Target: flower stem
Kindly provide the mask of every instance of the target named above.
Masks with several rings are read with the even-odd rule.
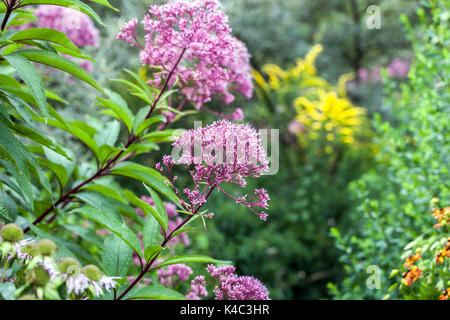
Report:
[[[6,12],[3,20],[2,22],[1,29],[2,33],[6,27],[8,21],[13,10],[17,9],[17,7],[15,7],[17,0],[12,0],[10,4],[9,2],[9,5],[5,4],[7,8],[6,7]]]
[[[121,300],[142,278],[150,269],[155,261],[158,257],[159,253],[149,261],[145,267],[136,278],[116,300]],[[161,247],[164,247],[172,238],[174,233],[178,231],[179,230],[191,220],[198,212],[198,211],[201,207],[200,205],[197,209],[182,222],[168,235],[166,236],[164,240],[161,244]],[[207,194],[205,198],[205,201],[209,197],[213,190],[214,190],[215,186],[211,186],[211,187]]]

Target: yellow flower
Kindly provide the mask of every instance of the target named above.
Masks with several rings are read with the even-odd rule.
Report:
[[[310,87],[324,87],[330,85],[323,79],[316,76],[317,70],[315,66],[315,61],[318,55],[322,52],[323,46],[319,44],[312,47],[310,51],[306,54],[304,59],[300,58],[296,59],[296,65],[289,69],[284,70],[280,67],[274,64],[267,64],[262,67],[262,72],[266,74],[269,79],[269,83],[270,89],[277,91],[283,85],[298,84],[299,88]],[[254,79],[261,87],[264,80],[264,78],[258,73],[256,76],[254,71]]]
[[[369,146],[363,143],[361,138],[368,137],[366,110],[353,104],[347,97],[346,85],[355,76],[350,73],[342,75],[339,79],[336,88],[317,74],[317,69],[315,65],[318,55],[323,51],[323,45],[317,44],[311,48],[305,56],[297,59],[295,65],[290,68],[284,69],[274,64],[267,64],[263,66],[262,71],[267,80],[257,70],[253,71],[253,76],[257,84],[267,92],[272,91],[277,103],[286,104],[293,104],[297,114],[294,120],[301,123],[303,128],[298,134],[299,143],[304,147],[312,140],[327,143],[320,148],[327,153],[331,153],[336,150],[336,144],[342,144],[357,148]],[[296,93],[297,97],[291,102]]]
[[[349,73],[342,75],[338,80],[338,92],[340,96],[345,97],[347,96],[346,86],[348,82],[354,79],[355,77],[353,73]]]
[[[262,75],[256,70],[252,70],[251,73],[255,81],[263,90],[268,91],[269,89],[268,85],[266,81]]]
[[[319,44],[316,44],[318,45],[313,46],[311,50],[306,54],[304,61],[304,69],[307,73],[312,75],[316,74],[317,71],[315,65],[315,61],[318,55],[322,52],[323,48],[323,46]]]
[[[353,105],[348,99],[339,97],[334,91],[328,92],[322,90],[317,90],[317,99],[313,100],[303,97],[295,98],[294,105],[298,114],[296,120],[302,123],[307,130],[317,131],[323,128],[328,132],[324,137],[331,142],[337,139],[343,143],[351,145],[355,143],[356,137],[363,129],[366,119],[366,113],[364,109]]]

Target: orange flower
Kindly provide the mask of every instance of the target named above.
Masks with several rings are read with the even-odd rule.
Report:
[[[411,286],[415,281],[421,277],[422,273],[422,272],[417,266],[413,266],[412,268],[407,270],[402,276],[404,285]]]
[[[405,269],[406,268],[408,268],[413,265],[415,265],[413,264],[421,258],[420,248],[415,255],[411,255],[411,256],[407,258],[404,264]]]
[[[437,264],[441,264],[444,262],[444,258],[446,257],[450,257],[450,239],[449,237],[447,243],[445,247],[439,251],[436,257],[436,262]]]
[[[439,298],[441,300],[448,300],[449,298],[450,288],[447,288]]]
[[[450,207],[445,207],[447,208],[440,208],[442,209],[436,208],[434,208],[431,212],[434,217],[438,220],[438,222],[435,226],[434,224],[434,228],[438,228],[442,226],[443,224],[447,224],[450,217]]]

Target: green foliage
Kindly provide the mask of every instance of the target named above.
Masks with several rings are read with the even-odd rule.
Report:
[[[114,235],[109,235],[105,240],[103,249],[102,254],[102,262],[103,268],[108,275],[113,276],[117,276],[122,277],[126,276],[131,266],[132,260],[133,250],[122,240],[118,237]]]
[[[342,250],[340,261],[346,271],[337,289],[332,290],[336,298],[347,299],[380,298],[386,295],[393,281],[388,279],[391,270],[398,267],[401,262],[403,248],[411,241],[427,230],[432,222],[432,217],[428,213],[431,199],[437,197],[444,205],[450,201],[448,178],[449,163],[448,159],[450,134],[448,120],[450,89],[448,81],[450,69],[448,44],[449,40],[448,23],[449,12],[448,3],[431,0],[429,5],[417,11],[421,24],[412,28],[404,16],[403,19],[411,36],[416,57],[409,75],[410,83],[402,84],[399,89],[394,82],[387,82],[386,109],[391,110],[393,122],[389,123],[377,118],[375,124],[379,138],[380,152],[377,157],[377,166],[359,180],[352,184],[351,190],[357,203],[357,207],[349,218],[349,224],[354,226],[346,230],[341,230],[341,235],[335,233],[337,246]],[[371,265],[377,265],[382,271],[381,290],[371,290],[366,287],[367,269]]]
[[[166,300],[185,300],[185,297],[181,294],[174,290],[166,288],[162,286],[147,286],[149,287],[139,288],[129,293],[126,297],[131,300],[138,299]]]

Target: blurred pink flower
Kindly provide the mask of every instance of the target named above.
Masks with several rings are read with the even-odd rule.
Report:
[[[171,77],[171,86],[177,79],[183,95],[199,109],[215,95],[227,103],[234,101],[234,96],[230,91],[235,90],[250,98],[253,92],[253,86],[250,74],[249,55],[246,47],[242,42],[231,36],[231,29],[228,24],[228,18],[222,10],[218,0],[197,0],[187,1],[175,0],[163,5],[152,5],[142,23],[146,35],[144,44],[139,43],[136,33],[137,20],[133,19],[122,26],[117,38],[141,48],[140,57],[142,64],[156,69],[162,67],[162,72],[154,73],[154,79],[149,81],[149,85],[158,86],[163,82],[164,76],[175,68],[175,77]]]
[[[189,293],[186,296],[186,300],[201,300],[202,297],[206,297],[208,294],[208,292],[206,288],[206,284],[205,277],[203,276],[197,276],[191,281],[191,285]]]
[[[411,61],[398,58],[394,58],[388,66],[387,69],[388,74],[390,77],[394,77],[403,78],[407,76],[409,72]]]
[[[296,120],[294,120],[290,122],[288,126],[288,131],[291,133],[295,135],[298,135],[303,132],[304,128],[302,123]]]
[[[185,281],[189,280],[189,276],[193,273],[192,269],[183,263],[182,263],[180,264],[169,265],[166,269],[160,269],[157,271],[158,279],[163,286],[168,287],[173,287],[177,285],[179,281]]]
[[[39,5],[34,13],[38,19],[36,25],[39,28],[50,28],[55,29],[66,34],[68,38],[78,46],[82,47],[86,46],[99,47],[99,31],[95,26],[91,18],[85,14],[77,10],[66,7],[54,5]]]

